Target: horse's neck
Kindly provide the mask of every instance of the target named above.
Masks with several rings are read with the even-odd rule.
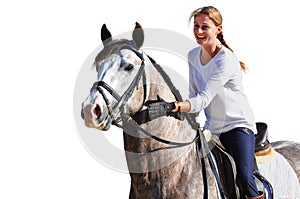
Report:
[[[134,162],[134,167],[129,169],[137,169],[140,171],[132,171],[135,172],[146,172],[160,169],[174,162],[175,161],[189,150],[190,146],[184,147],[170,148],[171,146],[158,141],[145,135],[137,128],[133,128],[124,133],[124,140],[125,150],[131,153],[127,153],[127,161],[129,158],[129,165]],[[186,120],[181,121],[173,117],[165,117],[165,116],[147,122],[139,126],[149,133],[166,140],[177,142],[187,142],[193,140],[195,133]],[[156,100],[158,95],[167,101],[175,101],[175,97],[164,79],[154,66],[149,65],[153,63],[147,61],[145,70],[146,70],[147,95],[146,100]],[[137,166],[138,163],[141,166]]]

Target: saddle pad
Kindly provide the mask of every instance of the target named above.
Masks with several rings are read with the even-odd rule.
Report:
[[[258,168],[260,173],[267,179],[272,186],[274,191],[274,198],[277,199],[299,199],[300,197],[300,188],[298,179],[294,171],[287,161],[282,155],[277,152],[274,152],[274,155],[273,160],[262,164],[258,164]]]

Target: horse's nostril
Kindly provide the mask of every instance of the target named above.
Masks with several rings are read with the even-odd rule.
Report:
[[[99,118],[101,114],[101,110],[99,105],[97,104],[94,110],[95,115],[96,113],[97,119]]]

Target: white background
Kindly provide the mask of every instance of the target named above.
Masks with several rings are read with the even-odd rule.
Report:
[[[114,36],[133,29],[135,21],[140,22],[144,28],[162,28],[172,30],[192,38],[192,29],[187,25],[189,16],[194,9],[206,5],[214,5],[222,12],[224,20],[223,27],[225,38],[240,59],[246,63],[251,70],[243,76],[245,88],[257,120],[268,122],[271,141],[288,140],[300,141],[299,119],[299,61],[299,37],[300,33],[299,22],[300,16],[297,1],[292,0],[278,1],[225,1],[179,1],[137,1],[118,1],[114,0],[106,1],[61,1],[10,0],[0,2],[0,89],[1,93],[0,168],[0,198],[128,198],[129,188],[129,176],[107,168],[94,159],[85,149],[79,138],[73,116],[73,92],[78,73],[87,57],[100,43],[100,27],[106,22]]]

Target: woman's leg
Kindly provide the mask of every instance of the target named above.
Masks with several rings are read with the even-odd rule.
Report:
[[[254,197],[259,196],[259,194],[255,181],[253,173],[254,156],[255,138],[254,133],[250,130],[246,128],[237,128],[225,133],[220,134],[220,140],[222,143],[232,156],[235,161],[237,170],[237,178],[241,188],[244,193],[247,197]]]

